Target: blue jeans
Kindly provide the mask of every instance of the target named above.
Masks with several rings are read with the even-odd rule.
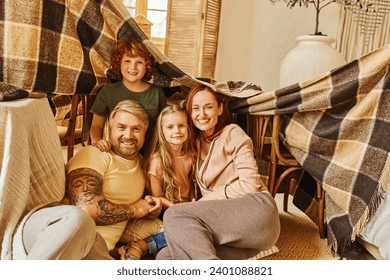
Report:
[[[165,237],[164,232],[162,232],[155,235],[149,237],[144,240],[148,243],[148,250],[149,254],[153,255],[154,254],[161,250],[163,248],[167,246],[166,240]]]

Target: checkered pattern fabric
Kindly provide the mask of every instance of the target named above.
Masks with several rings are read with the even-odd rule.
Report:
[[[285,144],[308,172],[321,183],[326,192],[326,207],[329,243],[338,252],[357,235],[375,211],[390,182],[389,159],[390,143],[389,139],[390,85],[390,46],[386,46],[335,70],[307,81],[269,92],[263,93],[260,86],[240,81],[219,82],[214,80],[197,79],[186,74],[166,58],[146,36],[130,15],[120,0],[89,1],[85,0],[43,0],[39,1],[5,0],[0,3],[0,100],[23,98],[27,94],[41,92],[60,95],[95,94],[103,84],[108,84],[110,75],[109,66],[110,56],[118,38],[127,35],[141,39],[155,58],[158,72],[153,83],[163,87],[184,86],[190,88],[202,82],[232,98],[230,103],[232,111],[238,113],[283,114],[284,124],[281,133]]]
[[[232,102],[230,107],[237,112],[269,115],[281,114],[283,119],[281,137],[287,147],[309,174],[320,182],[326,193],[326,217],[329,243],[335,251],[340,253],[358,234],[375,212],[390,184],[390,70],[390,45],[387,45],[350,63],[309,80],[270,92],[259,94],[253,97]],[[310,202],[301,205],[310,206]],[[308,213],[309,209],[300,209]]]
[[[39,1],[5,0],[0,3],[0,101],[28,97],[41,97],[30,93],[40,92],[58,95],[89,94],[96,94],[102,85],[108,83],[113,76],[109,68],[111,54],[116,45],[117,39],[126,36],[132,36],[141,40],[155,58],[156,62],[157,73],[153,78],[153,83],[162,87],[169,87],[182,86],[190,88],[200,83],[206,84],[213,88],[230,96],[249,97],[262,91],[259,86],[244,82],[232,82],[223,83],[208,79],[197,79],[188,75],[168,59],[149,39],[128,12],[121,0],[105,0],[99,1],[77,0],[43,0]]]
[[[158,71],[154,83],[163,86],[173,86],[177,84],[182,84],[191,87],[198,82],[184,73],[166,58],[146,36],[128,12],[120,0],[108,0],[98,1],[76,0],[67,1],[55,0],[29,1],[15,0],[5,0],[0,3],[0,81],[0,91],[4,97],[9,91],[9,85],[28,92],[42,92],[65,95],[80,94],[95,94],[101,86],[109,82],[109,66],[111,54],[116,45],[117,38],[127,35],[141,39],[156,59]],[[13,99],[25,97],[25,93],[14,91],[14,95],[8,98]]]

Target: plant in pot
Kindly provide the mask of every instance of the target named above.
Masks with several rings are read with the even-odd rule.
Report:
[[[340,66],[346,63],[345,58],[335,49],[330,45],[336,40],[319,32],[320,20],[320,13],[324,8],[333,3],[339,4],[345,8],[357,9],[364,9],[368,10],[372,5],[368,0],[269,0],[274,4],[278,2],[285,2],[289,8],[300,7],[308,8],[313,6],[316,14],[315,21],[315,29],[314,34],[295,37],[298,45],[289,52],[284,58],[281,64],[279,79],[279,86],[282,87],[306,80],[327,71]]]
[[[333,3],[337,3],[345,8],[354,8],[363,9],[367,11],[371,8],[373,8],[373,4],[368,2],[370,0],[270,0],[272,4],[279,2],[285,2],[287,5],[287,7],[294,8],[297,4],[300,7],[304,7],[308,8],[310,4],[313,5],[315,10],[316,14],[315,30],[314,35],[323,35],[319,30],[319,25],[320,13],[322,9],[329,5]]]

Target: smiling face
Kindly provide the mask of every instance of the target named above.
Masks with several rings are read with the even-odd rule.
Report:
[[[121,73],[123,77],[123,82],[126,86],[127,83],[134,83],[141,82],[146,72],[146,60],[140,56],[136,56],[132,57],[125,53],[122,58],[121,63]]]
[[[192,111],[191,116],[194,126],[204,133],[206,136],[210,136],[213,133],[218,122],[218,117],[223,113],[223,108],[217,101],[215,97],[212,93],[207,90],[201,90],[195,94],[192,104]]]
[[[187,121],[187,117],[185,113],[180,111],[176,111],[165,115],[162,117],[161,124],[162,129],[165,140],[172,146],[181,146],[188,138],[188,132],[189,130]]]
[[[143,121],[139,118],[133,114],[123,111],[118,111],[112,120],[112,123],[110,129],[110,139],[113,151],[124,158],[132,160],[137,156],[138,152],[142,147],[144,142],[147,127]]]

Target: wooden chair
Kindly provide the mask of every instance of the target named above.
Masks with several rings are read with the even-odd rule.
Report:
[[[280,123],[280,115],[273,115],[272,116],[251,114],[249,117],[247,124],[248,135],[250,135],[253,141],[255,155],[268,164],[267,183],[267,187],[273,198],[283,185],[284,191],[283,210],[287,212],[288,200],[290,194],[294,193],[294,189],[304,171],[302,167],[296,159],[291,154],[279,139]],[[317,197],[319,202],[318,217],[318,225],[321,239],[326,237],[324,221],[325,197],[324,192],[319,183],[317,183]]]
[[[67,146],[67,160],[73,157],[74,151],[74,146],[78,144],[82,144],[83,146],[90,143],[89,134],[90,126],[92,122],[92,115],[90,111],[96,96],[94,95],[79,94],[75,94],[72,96],[70,112],[68,122],[66,127],[61,126],[57,126],[57,128],[62,146]],[[81,115],[81,128],[76,126],[78,119]]]

